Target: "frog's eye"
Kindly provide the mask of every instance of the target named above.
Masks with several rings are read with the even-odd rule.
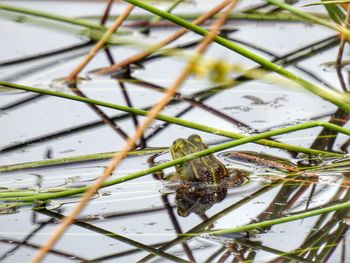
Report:
[[[178,150],[182,149],[183,146],[185,142],[183,139],[178,139],[174,141],[173,144],[173,148],[175,151]]]
[[[189,139],[191,141],[199,143],[203,143],[203,142],[200,136],[196,134],[194,134],[190,136]]]

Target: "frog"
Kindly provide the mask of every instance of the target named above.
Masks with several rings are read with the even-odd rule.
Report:
[[[211,154],[201,157],[179,164],[175,166],[176,173],[170,177],[170,180],[177,180],[180,182],[180,186],[176,188],[176,194],[175,201],[177,205],[177,213],[181,216],[185,217],[193,212],[199,215],[203,215],[213,204],[220,202],[227,196],[227,187],[238,186],[242,184],[246,181],[246,178],[238,172],[238,170],[227,168],[221,161]],[[176,139],[173,143],[170,150],[173,159],[177,159],[196,152],[208,149],[208,146],[205,144],[200,136],[196,134],[192,134],[187,139],[181,138]]]

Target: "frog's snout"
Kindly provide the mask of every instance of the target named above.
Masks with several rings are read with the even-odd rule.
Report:
[[[173,142],[173,146],[175,150],[178,150],[182,148],[185,143],[185,140],[180,138],[181,139],[178,139]]]

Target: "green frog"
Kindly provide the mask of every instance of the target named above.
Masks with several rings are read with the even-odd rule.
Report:
[[[175,200],[178,207],[177,211],[180,216],[187,216],[192,212],[201,215],[214,204],[222,201],[227,196],[227,186],[239,186],[245,181],[245,177],[240,174],[237,170],[229,169],[216,158],[212,155],[207,155],[202,157],[179,164],[175,166],[176,171],[175,175],[170,178],[172,180],[176,179],[181,182],[180,186],[176,188],[176,195]],[[171,154],[173,159],[177,159],[196,152],[204,150],[208,148],[199,135],[194,134],[185,139],[180,138],[174,141],[171,147]]]

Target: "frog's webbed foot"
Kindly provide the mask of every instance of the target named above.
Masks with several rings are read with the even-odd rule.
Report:
[[[227,188],[232,188],[241,186],[246,184],[250,182],[250,180],[248,176],[250,174],[246,171],[237,169],[229,168],[228,171],[229,176],[226,182]]]

